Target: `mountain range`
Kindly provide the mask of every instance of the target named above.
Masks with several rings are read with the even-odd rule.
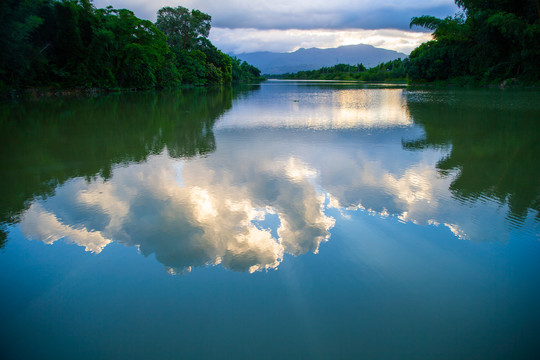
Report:
[[[408,55],[395,51],[376,47],[364,44],[358,44],[326,49],[314,48],[305,49],[301,48],[293,52],[288,53],[262,52],[243,53],[234,56],[260,69],[262,74],[267,74],[272,75],[319,69],[322,67],[331,66],[341,63],[355,65],[360,63],[369,68],[381,63],[400,58],[404,59]]]

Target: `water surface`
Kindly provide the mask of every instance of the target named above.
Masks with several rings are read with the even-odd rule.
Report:
[[[539,146],[540,94],[534,91],[466,90],[422,90],[391,86],[365,86],[352,83],[275,82],[243,87],[128,94],[74,99],[50,99],[1,105],[2,148],[0,285],[3,293],[0,310],[2,355],[6,358],[237,358],[496,359],[533,359],[540,352],[537,336],[540,326],[540,183]]]

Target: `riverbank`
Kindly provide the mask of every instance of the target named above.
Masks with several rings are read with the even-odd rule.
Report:
[[[494,81],[478,80],[467,77],[462,77],[458,78],[454,78],[445,80],[430,81],[432,82],[422,81],[409,81],[407,85],[417,87],[442,88],[494,88],[507,89],[511,88],[516,89],[538,89],[540,86],[540,81],[526,81],[516,78],[511,78],[502,80]]]
[[[37,87],[25,89],[9,89],[4,91],[0,91],[0,101],[29,100],[35,100],[43,98],[64,97],[93,97],[101,95],[119,93],[141,92],[152,91],[157,91],[165,89],[178,89],[209,88],[247,84],[248,82],[233,82],[225,84],[195,85],[189,84],[174,87],[162,88],[102,88],[94,87],[90,88],[84,87],[60,88],[44,87]],[[254,81],[249,83],[260,83],[265,81],[268,79],[261,78],[258,82]]]

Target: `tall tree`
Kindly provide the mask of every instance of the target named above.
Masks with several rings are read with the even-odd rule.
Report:
[[[207,14],[195,9],[190,12],[187,8],[180,6],[175,8],[169,7],[161,8],[158,12],[156,26],[167,36],[170,47],[180,47],[185,50],[192,49],[208,37],[211,26],[210,24],[211,16]]]
[[[232,81],[232,65],[231,58],[216,48],[210,41],[208,37],[211,26],[211,16],[198,10],[189,10],[181,6],[175,8],[165,7],[158,11],[156,26],[167,36],[168,44],[176,56],[177,66],[182,74],[182,82],[199,85],[228,83]]]

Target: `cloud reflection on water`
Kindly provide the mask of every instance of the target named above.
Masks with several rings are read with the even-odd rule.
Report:
[[[50,243],[64,237],[92,252],[99,252],[112,240],[131,246],[138,246],[142,255],[152,254],[172,272],[179,273],[190,271],[191,267],[212,264],[220,264],[229,269],[250,272],[278,267],[285,253],[297,255],[318,251],[320,243],[327,240],[334,220],[324,214],[324,195],[318,194],[312,182],[313,172],[307,165],[291,157],[272,163],[255,160],[250,164],[242,163],[240,168],[233,169],[220,166],[207,157],[186,162],[163,155],[149,157],[148,162],[115,169],[110,180],[96,179],[89,182],[81,178],[74,179],[68,184],[57,189],[55,196],[45,201],[35,201],[22,217],[20,227],[27,237]],[[277,239],[272,236],[271,231],[257,226],[257,221],[265,218],[269,214],[276,214],[280,221]],[[178,174],[179,162],[183,166]]]
[[[390,217],[397,221],[438,227],[464,240],[506,240],[510,234],[504,219],[509,212],[507,204],[488,198],[475,202],[462,202],[451,193],[451,185],[459,174],[459,168],[442,173],[436,165],[452,151],[451,145],[412,151],[403,148],[404,138],[423,136],[422,129],[413,124],[401,90],[328,89],[306,86],[270,94],[260,91],[237,103],[233,110],[222,116],[216,126],[217,138],[216,151],[206,156],[183,159],[172,158],[166,150],[139,163],[115,167],[107,180],[98,176],[93,179],[73,178],[57,188],[53,197],[35,200],[21,217],[20,227],[25,236],[50,244],[62,238],[96,254],[113,241],[137,247],[144,256],[152,255],[172,273],[186,273],[194,267],[220,264],[227,269],[252,272],[277,268],[286,254],[297,256],[310,252],[317,253],[321,244],[328,240],[336,220],[327,214],[336,209],[345,218],[352,214]]]
[[[501,218],[500,204],[483,204],[481,216],[476,208],[460,204],[453,199],[448,189],[453,177],[440,175],[434,167],[441,155],[438,151],[424,152],[421,157],[392,170],[386,165],[391,165],[396,153],[360,147],[353,153],[344,141],[339,147],[322,149],[309,135],[304,139],[283,139],[288,146],[276,148],[276,142],[266,146],[256,138],[239,148],[234,140],[224,142],[223,149],[212,156],[186,160],[173,159],[165,153],[150,157],[146,162],[114,169],[110,180],[76,178],[56,189],[56,195],[46,200],[35,201],[21,218],[20,227],[26,236],[50,244],[61,238],[97,253],[113,241],[138,248],[145,257],[152,254],[172,273],[185,273],[198,266],[219,264],[231,270],[251,272],[277,268],[285,254],[300,255],[310,252],[317,253],[321,244],[329,239],[335,220],[326,213],[330,207],[340,210],[343,214],[358,211],[422,225],[443,225],[462,239],[499,238],[506,236],[504,225],[497,225],[489,218]],[[276,228],[268,229],[258,225],[271,214],[280,218]],[[244,146],[252,148],[252,153],[243,152]]]

